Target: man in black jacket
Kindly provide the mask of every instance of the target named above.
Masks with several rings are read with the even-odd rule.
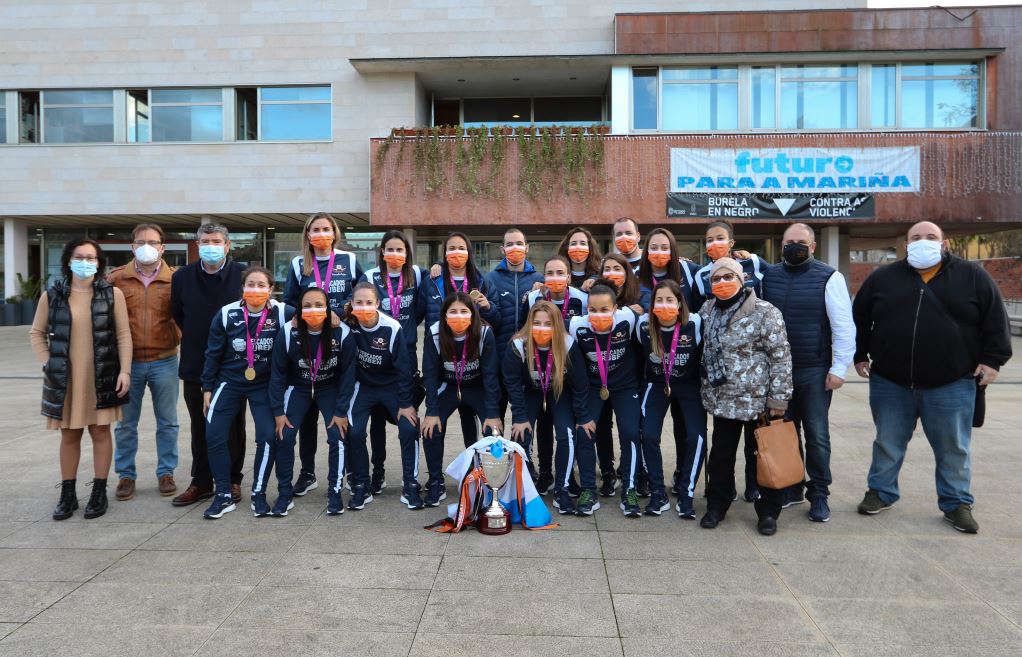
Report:
[[[171,309],[174,320],[182,332],[179,375],[183,382],[183,396],[190,416],[192,465],[192,482],[183,493],[172,500],[173,506],[188,506],[213,495],[213,482],[207,455],[206,438],[206,420],[203,410],[203,395],[200,381],[212,318],[224,305],[239,300],[241,293],[241,274],[246,266],[231,259],[229,233],[223,225],[205,224],[198,229],[197,238],[200,259],[174,272],[171,283]],[[228,443],[231,459],[231,493],[236,503],[242,498],[240,488],[246,443],[244,407],[236,418]]]
[[[916,422],[920,420],[935,457],[938,506],[956,530],[976,534],[979,526],[972,515],[970,440],[977,385],[988,385],[996,379],[999,368],[1011,357],[1010,331],[1003,301],[994,281],[980,266],[951,255],[942,230],[930,221],[912,225],[907,235],[907,258],[874,271],[864,282],[853,303],[856,338],[855,368],[860,376],[870,378],[870,404],[876,428],[867,492],[857,510],[870,516],[891,507],[899,498],[898,475]]]

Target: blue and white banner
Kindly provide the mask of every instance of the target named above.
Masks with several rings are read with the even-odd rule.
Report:
[[[870,148],[849,148],[700,149],[672,148],[670,191],[693,193],[795,193],[808,194],[862,192],[883,193],[920,191],[920,151],[917,147]]]

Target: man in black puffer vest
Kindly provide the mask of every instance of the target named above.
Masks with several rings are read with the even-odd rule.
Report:
[[[830,518],[828,499],[831,484],[829,414],[833,391],[841,387],[852,360],[855,344],[855,327],[852,320],[851,303],[844,277],[833,268],[813,258],[816,243],[813,229],[805,224],[797,223],[788,227],[782,238],[782,262],[766,269],[763,282],[764,299],[782,311],[793,361],[793,396],[785,415],[794,421],[804,443],[803,451],[808,479],[803,497],[803,484],[797,484],[783,492],[782,507],[802,502],[807,496],[810,502],[809,519],[818,522],[827,522]]]

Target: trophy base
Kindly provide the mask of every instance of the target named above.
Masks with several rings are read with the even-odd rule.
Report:
[[[511,532],[511,528],[510,513],[504,509],[503,516],[492,516],[484,514],[480,515],[477,521],[477,529],[481,534],[494,536],[507,534]]]

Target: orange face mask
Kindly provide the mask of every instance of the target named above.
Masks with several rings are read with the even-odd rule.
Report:
[[[534,342],[541,347],[546,347],[552,342],[553,327],[531,327],[531,335]]]
[[[268,290],[250,289],[245,289],[243,292],[243,300],[250,306],[255,307],[259,307],[265,304],[269,298],[270,294]]]
[[[403,254],[392,253],[383,255],[384,262],[392,269],[399,269],[403,267],[406,262],[406,258]]]
[[[310,244],[315,248],[321,250],[329,249],[333,246],[334,238],[332,233],[325,234],[320,233],[315,235],[310,236],[309,239]]]
[[[556,277],[546,277],[544,283],[550,291],[556,294],[560,294],[564,292],[567,286],[567,278],[558,276]]]
[[[468,256],[467,252],[457,251],[450,252],[447,252],[445,257],[449,266],[458,269],[465,267],[468,261]]]
[[[647,252],[649,260],[652,266],[659,269],[666,268],[670,261],[671,257],[669,252]]]
[[[612,328],[614,315],[611,313],[589,313],[588,316],[591,327],[597,331],[608,331]]]
[[[715,241],[706,245],[706,250],[707,254],[713,261],[726,256],[730,253],[730,244],[726,241]]]
[[[377,318],[378,310],[375,308],[358,308],[352,310],[352,315],[356,317],[361,323],[369,325],[373,324]]]
[[[721,280],[712,284],[711,289],[714,296],[721,300],[726,300],[735,296],[742,287],[742,282],[738,280],[725,281]]]
[[[620,271],[611,271],[607,272],[604,272],[603,277],[609,280],[618,288],[622,287],[625,281],[626,277],[625,273]]]
[[[615,238],[615,245],[618,251],[622,254],[630,254],[635,250],[637,243],[635,239],[627,236],[622,235]]]
[[[302,318],[311,330],[319,330],[324,325],[327,314],[327,308],[310,308],[302,308]]]
[[[656,304],[653,309],[653,314],[662,322],[669,323],[675,321],[679,314],[679,308],[675,305],[666,305]]]
[[[454,333],[459,334],[466,332],[469,328],[471,324],[471,316],[465,315],[446,315],[445,320],[448,326]]]
[[[576,263],[582,263],[588,258],[590,251],[588,247],[584,246],[569,246],[567,251],[569,259]]]
[[[505,247],[504,249],[506,261],[510,264],[516,266],[522,264],[526,257],[526,252],[525,247],[520,246]]]

